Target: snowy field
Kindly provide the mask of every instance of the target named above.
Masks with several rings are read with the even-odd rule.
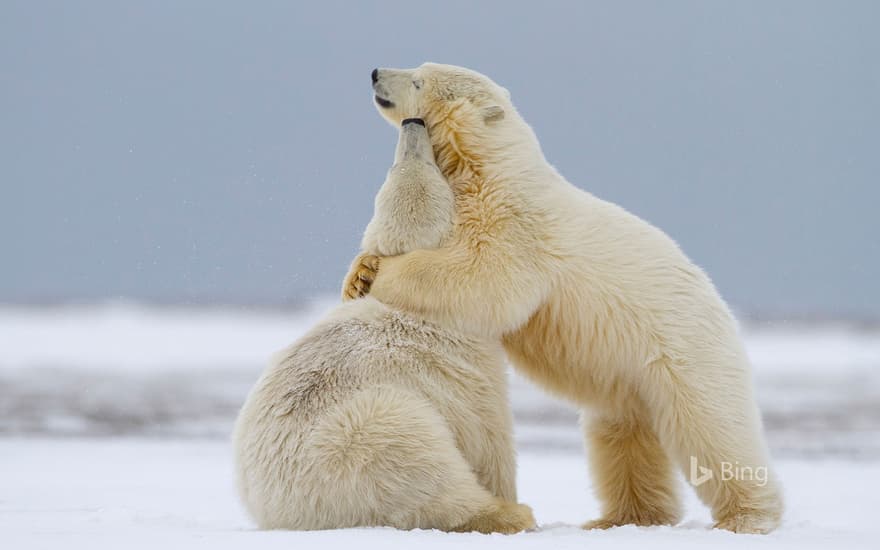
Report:
[[[548,549],[641,548],[875,548],[880,530],[875,519],[880,502],[876,488],[880,485],[880,464],[874,462],[779,460],[778,469],[786,488],[789,508],[783,528],[767,536],[739,535],[711,529],[709,515],[687,490],[687,515],[680,526],[647,528],[623,527],[605,531],[582,531],[576,525],[597,515],[597,504],[590,494],[583,458],[573,453],[521,452],[519,465],[520,499],[533,507],[539,524],[538,531],[513,535],[448,534],[434,531],[402,532],[383,528],[312,532],[256,532],[238,504],[234,493],[229,445],[223,441],[167,441],[134,439],[74,440],[0,439],[0,530],[3,549],[72,548],[105,549],[212,548],[272,549],[347,548],[544,548]]]
[[[839,324],[749,324],[742,329],[754,367],[756,386],[770,442],[787,495],[788,510],[783,528],[767,537],[744,536],[709,530],[710,517],[688,489],[686,521],[674,528],[621,528],[606,532],[583,532],[575,526],[598,515],[597,505],[590,491],[575,409],[548,397],[514,375],[511,390],[520,460],[521,500],[533,506],[541,528],[536,532],[507,537],[375,529],[307,533],[255,532],[238,504],[233,490],[228,436],[235,413],[270,355],[304,332],[333,302],[327,299],[299,311],[259,311],[239,309],[186,309],[120,305],[54,308],[0,308],[0,531],[0,548],[188,548],[200,545],[219,547],[294,548],[486,546],[560,548],[657,546],[661,547],[771,547],[775,548],[876,547],[880,529],[874,519],[880,499],[880,327]]]

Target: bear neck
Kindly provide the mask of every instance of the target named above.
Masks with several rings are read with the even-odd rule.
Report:
[[[481,121],[474,123],[467,119],[462,121],[453,110],[438,118],[437,122],[431,125],[430,131],[437,165],[456,193],[466,189],[470,192],[491,186],[495,190],[502,191],[516,185],[517,181],[526,179],[513,177],[498,178],[499,174],[510,175],[525,171],[534,166],[534,162],[522,162],[534,158],[534,153],[527,143],[515,137],[522,134],[520,129],[508,126],[494,130],[486,128]],[[513,125],[518,121],[509,121],[504,124]],[[529,127],[526,135],[532,135]]]

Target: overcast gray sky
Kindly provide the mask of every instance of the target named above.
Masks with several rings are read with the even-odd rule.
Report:
[[[621,205],[666,230],[713,277],[725,297],[742,312],[880,316],[880,225],[876,213],[880,199],[880,2],[380,2],[57,2],[4,0],[0,8],[0,302],[84,301],[123,298],[179,303],[288,304],[337,288],[372,212],[372,200],[392,159],[396,134],[372,108],[369,74],[374,66],[415,66],[427,60],[473,67],[507,87],[522,114],[534,127],[551,162],[576,185]]]

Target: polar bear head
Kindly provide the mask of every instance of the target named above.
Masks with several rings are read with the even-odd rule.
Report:
[[[437,162],[445,176],[451,179],[463,171],[477,172],[484,166],[497,165],[499,156],[510,158],[526,156],[520,146],[528,147],[532,151],[540,149],[532,131],[519,116],[512,104],[508,91],[480,73],[461,67],[431,63],[426,63],[414,69],[400,69],[378,68],[371,73],[375,104],[381,115],[396,127],[407,118],[421,118],[426,122]]]
[[[432,124],[454,111],[466,110],[474,122],[490,124],[503,120],[510,104],[508,92],[485,76],[469,69],[448,65],[426,63],[416,69],[399,69],[379,68],[373,70],[372,75],[375,102],[381,114],[396,127],[406,118],[422,118]]]

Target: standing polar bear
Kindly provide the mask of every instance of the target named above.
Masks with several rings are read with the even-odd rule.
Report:
[[[701,499],[711,508],[717,527],[743,533],[767,533],[780,523],[783,504],[774,476],[723,475],[737,466],[742,473],[766,471],[769,461],[753,391],[749,364],[732,315],[705,273],[688,259],[671,238],[643,220],[570,184],[546,161],[536,136],[511,103],[508,92],[481,74],[462,68],[428,63],[411,70],[376,69],[372,75],[376,103],[381,114],[393,124],[413,115],[425,118],[438,163],[455,193],[458,218],[453,235],[444,246],[381,259],[367,253],[356,259],[344,285],[352,293],[368,293],[387,305],[472,334],[503,339],[505,349],[518,370],[543,387],[580,405],[585,410],[584,421],[595,486],[602,506],[602,516],[584,527],[603,528],[625,524],[675,524],[681,517],[675,470],[699,466],[712,472],[710,480],[692,480]]]
[[[233,435],[239,491],[245,506],[260,527],[304,530],[366,526],[512,533],[535,526],[530,508],[516,503],[515,461],[501,341],[473,337],[389,308],[370,297],[342,305],[278,357],[258,381],[240,412]],[[439,246],[452,229],[454,208],[452,192],[436,166],[423,122],[416,120],[403,123],[393,168],[377,198],[375,215],[364,235],[364,249],[374,254],[400,254],[419,246]]]

